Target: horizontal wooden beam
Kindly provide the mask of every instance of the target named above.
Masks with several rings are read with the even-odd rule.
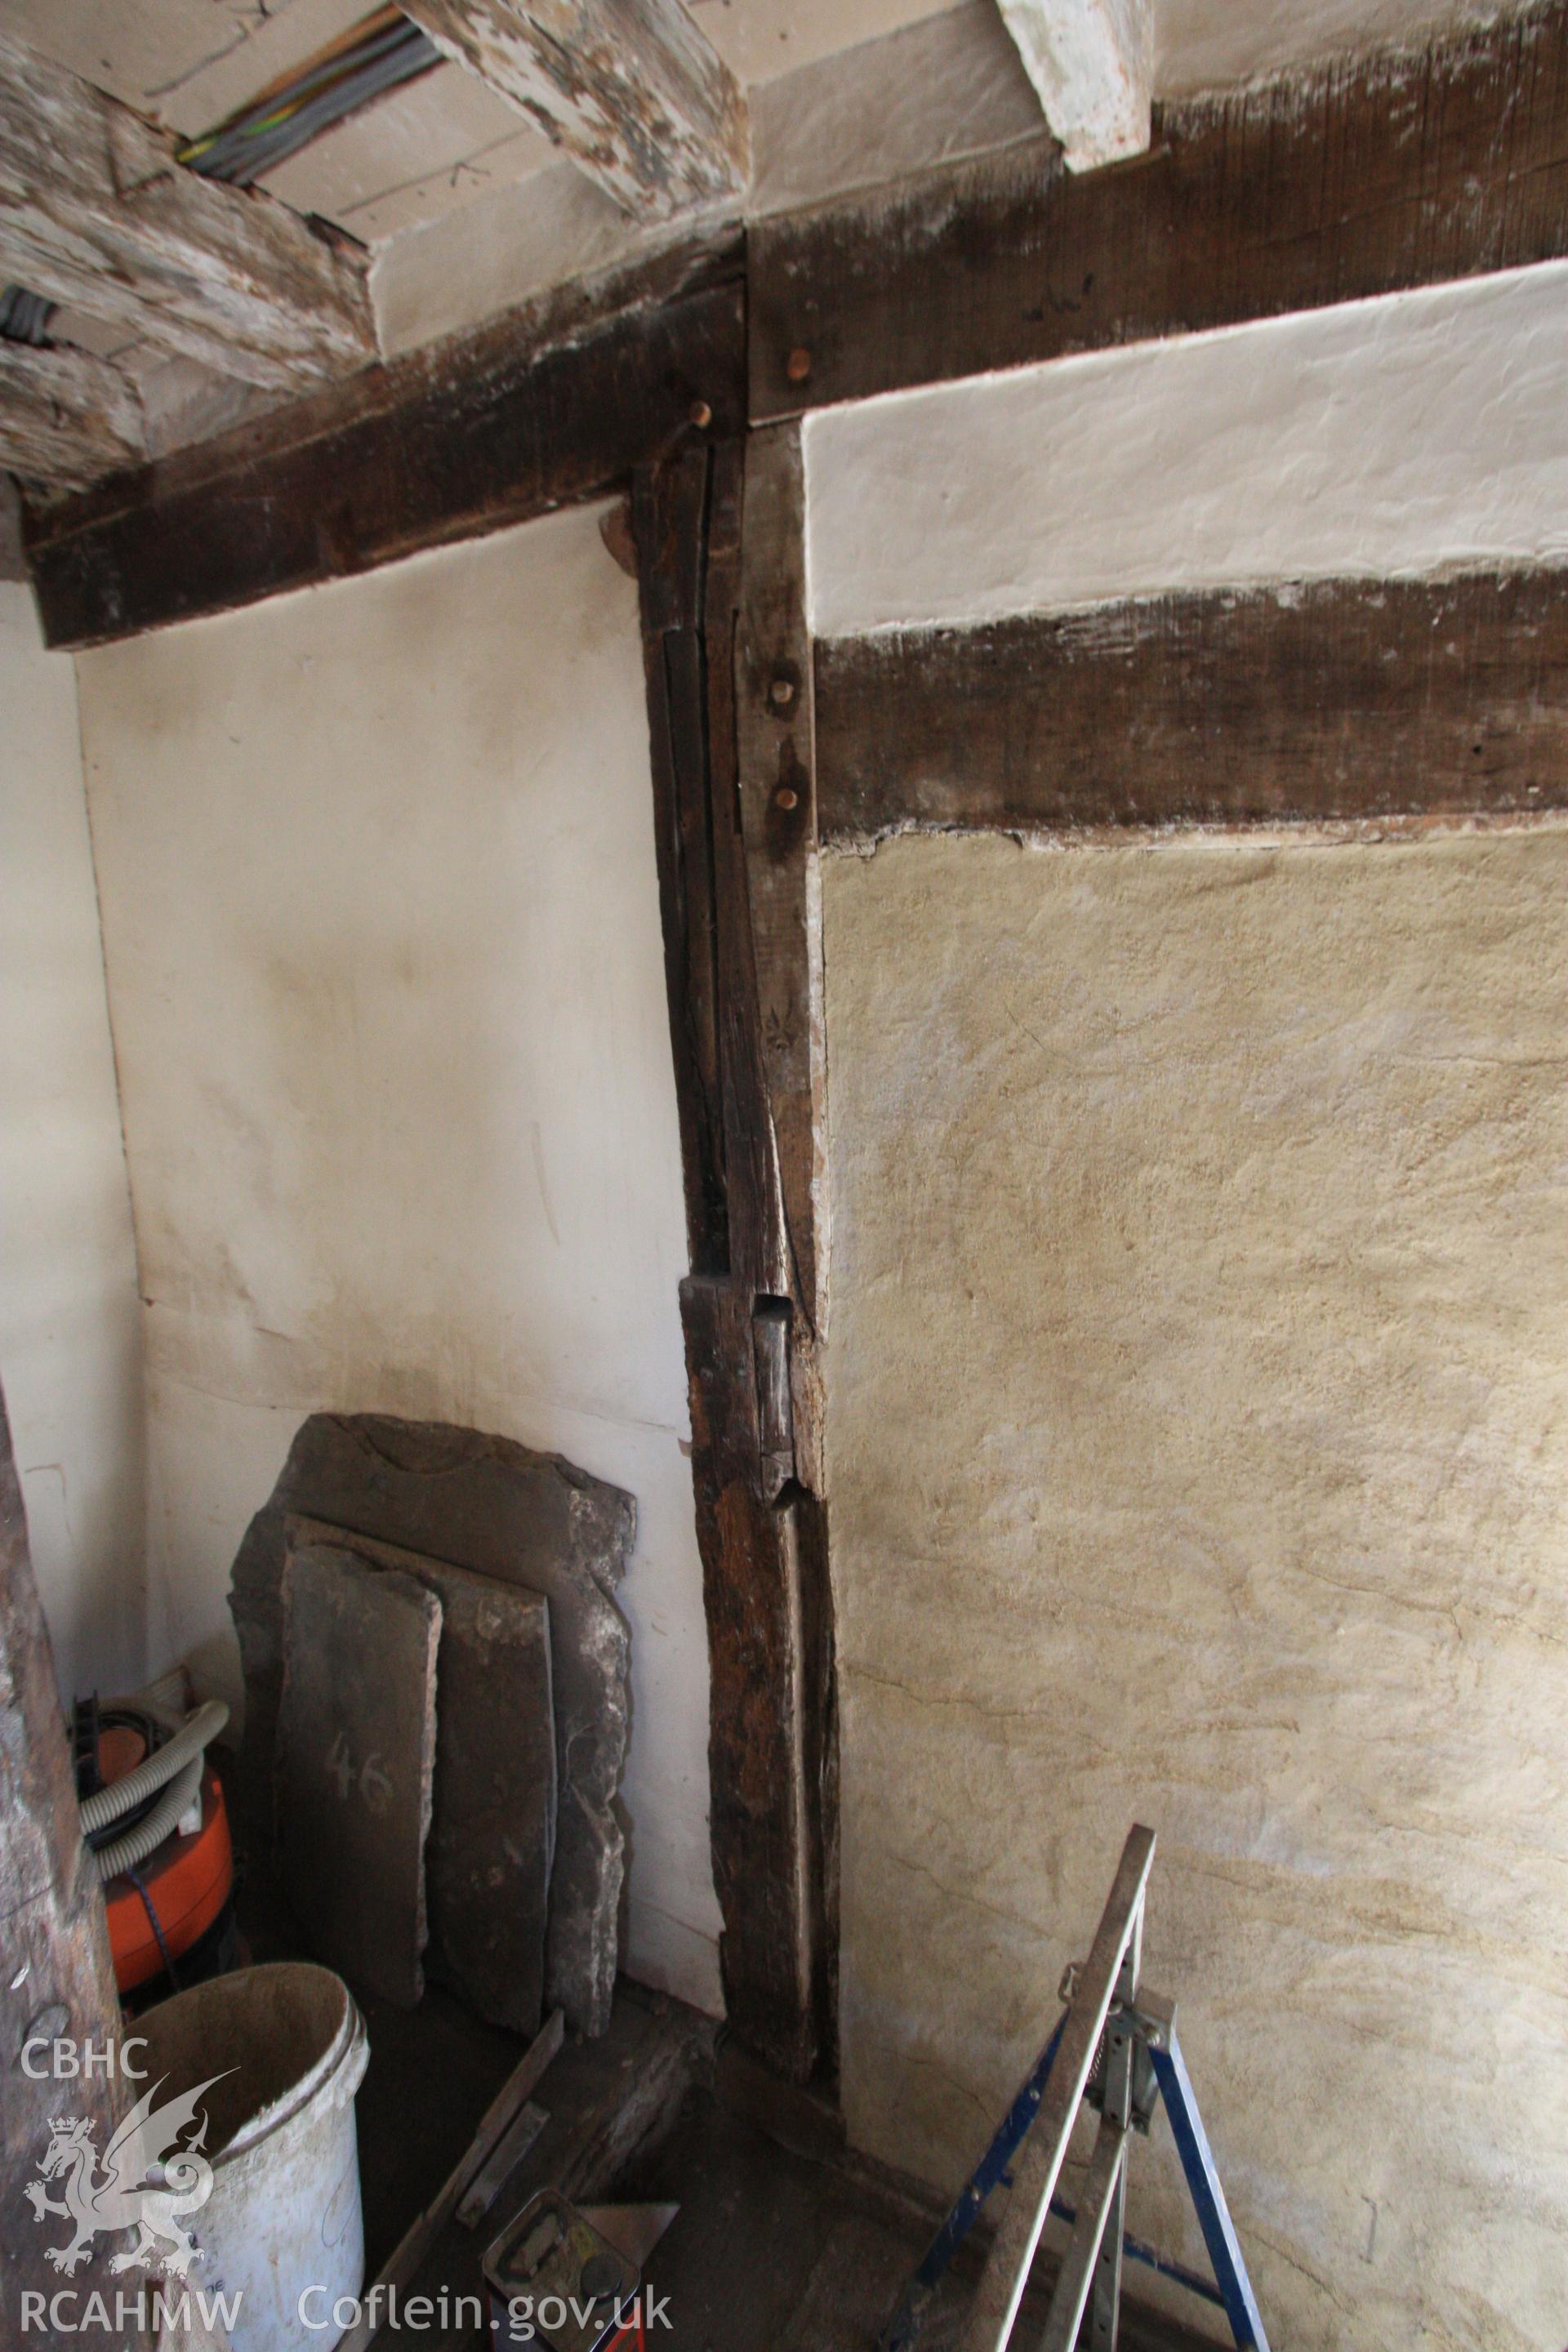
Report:
[[[626,209],[640,218],[662,219],[698,205],[740,199],[749,174],[749,132],[744,94],[681,0],[406,0],[405,10],[441,48],[529,115]]]
[[[912,827],[1026,833],[1085,827],[1521,814],[1568,807],[1568,578],[1557,571],[1524,571],[1436,583],[1327,582],[1290,592],[1184,595],[976,627],[902,632],[819,643],[816,652],[819,823],[824,839],[861,843]]]
[[[1142,152],[1150,144],[1153,68],[1153,0],[999,0],[1001,11],[1071,171],[1087,170]]]
[[[55,509],[29,513],[28,554],[48,643],[80,646],[233,607],[282,591],[354,573],[432,545],[487,532],[612,488],[645,461],[710,430],[737,430],[744,409],[743,301],[731,255],[662,257],[636,301],[586,317],[565,306],[509,318],[401,360]]]
[[[239,191],[203,180],[174,163],[172,139],[72,74],[0,32],[0,276],[155,346],[265,387],[291,391],[363,366],[375,355],[374,327],[362,262],[260,191]]]
[[[138,392],[130,378],[121,371],[84,352],[38,347],[0,340],[0,466],[26,480],[58,489],[79,488],[141,460],[144,454],[142,414]]]
[[[751,232],[752,415],[757,422],[873,394],[1481,274],[1568,254],[1568,0],[1444,39],[1418,56],[1391,54],[1227,98],[1165,109],[1150,154],[1109,172],[1072,177],[1047,139],[931,174],[886,195],[760,222]]]

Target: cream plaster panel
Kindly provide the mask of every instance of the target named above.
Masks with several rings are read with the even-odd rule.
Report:
[[[223,16],[205,0],[206,38],[183,69],[156,92],[152,111],[188,138],[201,134],[249,103],[261,91],[359,25],[369,12],[359,0],[285,0],[281,7],[268,0],[265,12],[255,4],[233,5],[233,38]],[[154,14],[144,4],[135,10],[115,9],[120,17]],[[100,7],[102,0],[69,0],[69,6]]]
[[[1129,1822],[1158,1830],[1145,1975],[1181,2003],[1184,2040],[1273,2340],[1300,2352],[1536,2352],[1561,2340],[1568,2298],[1568,2004],[1561,1958],[1568,1881],[1568,1722],[1562,1703],[1568,1487],[1568,831],[1365,845],[1204,839],[1038,852],[981,837],[909,838],[826,866],[825,909],[835,1243],[826,1414],[843,1714],[843,2080],[852,2136],[879,2157],[952,2184],[976,2156],[1050,2021],[1062,1964],[1083,1954]],[[1133,2162],[1133,2224],[1195,2262],[1164,2126]]]
[[[44,650],[30,591],[11,581],[0,585],[0,861],[6,909],[0,950],[0,1368],[27,1517],[30,1546],[64,1695],[126,1688],[141,1679],[145,1662],[143,1456],[141,1307],[82,776],[75,683],[70,657]]]
[[[555,151],[534,131],[522,129],[467,153],[462,160],[420,177],[399,176],[393,184],[346,205],[340,215],[343,226],[370,248],[377,247],[482,198],[531,179],[556,163]]]
[[[308,54],[331,33],[300,36],[296,29],[314,26],[323,10],[341,22],[355,0],[269,0],[265,13],[251,0],[0,0],[0,26],[111,95],[184,129],[177,91],[226,64],[239,76],[240,95],[224,105],[237,104],[280,69]],[[254,58],[276,58],[282,44],[280,62],[266,62],[250,77]],[[276,20],[289,19],[288,31]]]
[[[790,210],[880,184],[1041,134],[1040,103],[993,0],[968,1],[886,37],[816,62],[756,89],[751,100],[753,169],[749,208],[757,216]]]
[[[867,43],[942,11],[950,0],[688,0],[692,16],[740,81],[760,83],[856,45]]]
[[[820,413],[806,421],[809,582],[814,627],[825,636],[1072,607],[1146,593],[1321,577],[1424,574],[1499,561],[1560,561],[1568,551],[1568,265],[1555,265],[895,395]]]
[[[507,184],[486,188],[462,205],[378,246],[370,272],[370,288],[380,344],[388,357],[462,329],[575,278],[593,276],[687,238],[691,226],[684,220],[650,228],[635,222],[607,194],[570,162],[557,160]]]
[[[395,199],[419,202],[426,210],[410,217],[428,217],[444,205],[457,206],[504,178],[520,178],[556,160],[556,151],[543,134],[489,85],[454,63],[445,62],[353,113],[265,175],[266,187],[297,210],[342,221],[366,243],[392,232],[384,226],[373,231],[363,215],[374,205],[380,221],[400,224]]]
[[[630,1949],[688,1997],[713,2004],[717,1925],[707,1841],[707,1648],[690,1486],[678,1288],[687,1255],[664,986],[636,589],[605,551],[592,507],[342,583],[91,652],[79,659],[83,725],[132,1178],[142,1245],[151,1380],[155,1602],[166,1640],[226,1676],[227,1573],[243,1524],[267,1494],[300,1418],[312,1409],[374,1410],[458,1420],[563,1452],[637,1495],[642,1524],[625,1601],[634,1626]]]

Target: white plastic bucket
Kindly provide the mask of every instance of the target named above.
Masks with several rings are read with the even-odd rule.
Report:
[[[280,1963],[252,1968],[206,1981],[153,2008],[137,2023],[149,2046],[138,2060],[149,2085],[164,2076],[155,2106],[220,2074],[200,2103],[209,2120],[205,2150],[212,2168],[212,2192],[188,2225],[204,2259],[193,2264],[186,2283],[195,2294],[219,2293],[242,2298],[229,2337],[236,2352],[327,2352],[342,2332],[329,2317],[337,2299],[358,2297],[365,2268],[353,2100],[369,2058],[364,2025],[346,1984],[331,1970],[310,1963]],[[163,2292],[178,2294],[181,2283],[169,2279]]]

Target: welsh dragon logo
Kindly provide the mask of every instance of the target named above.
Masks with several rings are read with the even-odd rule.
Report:
[[[204,2259],[183,2219],[200,2210],[211,2193],[213,2175],[203,2150],[207,2126],[205,2111],[194,2137],[182,2147],[179,2137],[195,2122],[204,2095],[222,2076],[216,2076],[153,2109],[162,2077],[138,2101],[110,2138],[100,2165],[91,2119],[68,2116],[51,2120],[51,2137],[37,2178],[23,2189],[38,2221],[56,2215],[72,2222],[75,2234],[68,2243],[46,2249],[46,2258],[56,2270],[70,2275],[89,2258],[97,2234],[137,2231],[135,2242],[110,2261],[109,2271],[116,2274],[138,2266],[185,2279],[193,2263]],[[63,2198],[50,2198],[44,2185],[53,2179],[63,2183]]]

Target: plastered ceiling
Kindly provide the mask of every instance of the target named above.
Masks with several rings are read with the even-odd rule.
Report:
[[[508,101],[457,65],[446,62],[369,104],[268,173],[262,184],[300,212],[321,215],[368,247],[378,335],[388,356],[487,317],[545,287],[627,258],[646,236]],[[1041,121],[1037,102],[992,0],[688,0],[696,17],[752,96],[754,211],[784,209],[1034,134]],[[0,0],[0,24],[39,51],[188,138],[205,131],[364,18],[371,0]],[[1256,77],[1360,46],[1416,37],[1481,10],[1460,0],[1156,0],[1157,88],[1166,98]],[[60,314],[54,332],[129,369],[139,383],[153,454],[222,429],[256,406],[256,395],[185,361],[167,362],[73,314]]]
[[[0,0],[0,21],[39,50],[188,137],[204,131],[365,16],[368,0]],[[551,144],[502,99],[448,63],[376,101],[269,173],[267,185],[300,210],[320,212],[374,247],[555,162]],[[1238,79],[1363,42],[1425,31],[1464,12],[1448,0],[1157,0],[1159,82],[1166,95]],[[689,0],[693,14],[742,81],[762,85],[940,14],[955,13],[952,0]],[[887,60],[892,76],[900,61],[897,44]]]

